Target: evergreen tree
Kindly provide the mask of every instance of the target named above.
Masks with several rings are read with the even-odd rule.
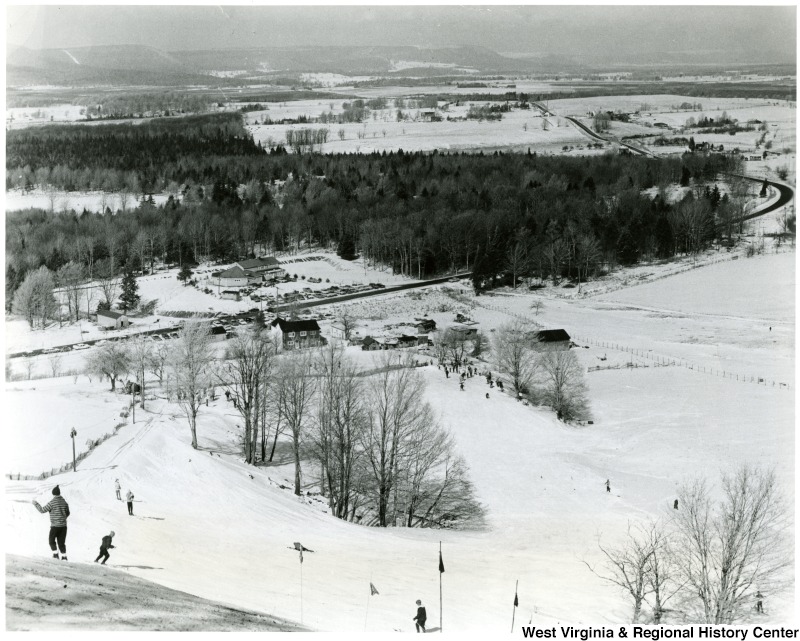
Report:
[[[178,280],[180,280],[185,286],[192,276],[192,270],[189,268],[188,264],[184,264],[181,268],[177,276]]]
[[[127,312],[137,306],[140,300],[138,292],[138,284],[132,269],[129,264],[126,268],[122,278],[121,285],[122,293],[120,296],[121,305],[124,312]]]

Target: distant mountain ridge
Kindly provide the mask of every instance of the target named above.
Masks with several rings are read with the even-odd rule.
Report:
[[[423,75],[565,73],[588,73],[640,66],[693,66],[735,64],[742,65],[763,63],[770,60],[770,51],[752,52],[743,51],[665,52],[631,58],[630,52],[605,52],[587,60],[574,56],[542,54],[502,54],[481,46],[436,47],[396,46],[295,46],[167,52],[154,47],[141,45],[104,45],[94,46],[35,50],[22,47],[7,46],[7,84],[11,86],[29,84],[81,85],[98,84],[124,85],[139,84],[169,85],[202,83],[237,84],[236,76],[252,81],[280,74],[331,73],[354,76],[369,75]]]

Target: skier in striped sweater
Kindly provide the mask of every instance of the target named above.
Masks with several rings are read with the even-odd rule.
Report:
[[[53,558],[58,559],[60,550],[61,556],[61,560],[67,561],[66,541],[67,531],[67,519],[70,515],[69,505],[62,496],[58,485],[52,489],[53,499],[43,507],[34,499],[33,504],[40,513],[50,512],[50,521],[51,525],[49,533],[49,544],[53,553]]]

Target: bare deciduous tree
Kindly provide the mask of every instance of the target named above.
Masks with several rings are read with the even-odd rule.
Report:
[[[542,353],[539,359],[541,377],[543,381],[543,399],[546,404],[555,410],[559,418],[566,422],[573,420],[586,418],[589,411],[587,393],[583,370],[574,353],[569,350],[550,350]]]
[[[677,559],[686,581],[696,599],[701,620],[707,623],[731,624],[738,620],[752,599],[754,590],[776,592],[785,586],[784,570],[791,565],[792,557],[786,536],[792,521],[776,483],[774,472],[761,470],[744,465],[722,476],[722,498],[714,503],[706,481],[698,479],[685,483],[679,490],[680,510],[676,513],[677,541]]]
[[[119,341],[115,341],[102,346],[98,349],[92,351],[86,359],[85,368],[86,372],[89,376],[96,375],[100,378],[107,376],[111,383],[111,391],[115,391],[116,380],[122,377],[130,371],[131,363],[129,354],[125,345]]]
[[[202,400],[201,394],[210,384],[211,376],[210,367],[213,357],[211,346],[211,339],[208,327],[200,323],[186,323],[181,331],[180,337],[173,343],[170,363],[175,379],[175,387],[178,403],[188,420],[192,438],[191,446],[197,449],[197,439],[196,420]]]
[[[623,543],[616,547],[605,547],[598,542],[598,545],[606,560],[606,570],[601,573],[597,571],[584,561],[592,572],[601,578],[621,588],[633,602],[632,623],[637,623],[640,617],[645,598],[652,588],[648,580],[648,570],[653,552],[648,534],[641,526],[637,527],[629,523],[627,537]]]
[[[250,464],[256,464],[259,422],[262,415],[261,408],[266,401],[268,386],[277,349],[273,339],[266,331],[255,328],[242,331],[229,341],[225,364],[221,373],[221,382],[231,394],[244,423],[244,437],[243,441],[245,461]]]
[[[352,518],[356,495],[354,480],[360,455],[359,445],[366,421],[366,412],[363,401],[363,380],[359,375],[359,371],[351,359],[346,356],[343,348],[331,344],[320,352],[315,360],[315,369],[320,378],[318,411],[316,425],[310,439],[321,467],[323,495],[327,494],[331,513],[341,519]]]
[[[510,324],[502,326],[495,334],[493,347],[496,366],[500,372],[510,377],[514,390],[518,394],[527,394],[533,381],[538,365],[536,354],[531,348],[530,329],[518,320]]]
[[[57,353],[47,357],[50,365],[51,371],[53,377],[57,377],[60,373],[61,367],[63,360],[63,356]]]
[[[302,479],[300,455],[303,442],[307,434],[312,415],[312,404],[316,391],[317,383],[311,371],[312,367],[311,357],[307,351],[295,350],[286,354],[281,362],[276,376],[275,385],[278,390],[277,396],[278,410],[284,423],[291,434],[295,469],[294,493],[300,496]]]

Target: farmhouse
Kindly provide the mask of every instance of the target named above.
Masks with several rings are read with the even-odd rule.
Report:
[[[418,320],[415,326],[419,334],[426,334],[436,330],[436,324],[434,320],[430,319],[415,319]]]
[[[310,347],[316,347],[323,344],[319,326],[316,320],[288,320],[278,317],[271,324],[273,335],[276,337],[278,346],[284,349],[298,349]]]
[[[557,329],[553,330],[544,330],[533,332],[531,336],[533,343],[533,348],[538,351],[558,351],[570,349],[570,335],[563,329]]]
[[[381,344],[376,340],[370,336],[366,336],[362,342],[361,347],[363,351],[376,351],[382,349]]]
[[[116,329],[124,328],[129,326],[130,322],[128,318],[124,313],[116,312],[109,310],[97,310],[97,319],[98,325],[105,328]]]
[[[279,261],[273,257],[264,257],[245,260],[237,262],[236,266],[247,272],[252,272],[260,275],[267,280],[272,280],[285,277],[286,273],[284,269],[280,267]]]

